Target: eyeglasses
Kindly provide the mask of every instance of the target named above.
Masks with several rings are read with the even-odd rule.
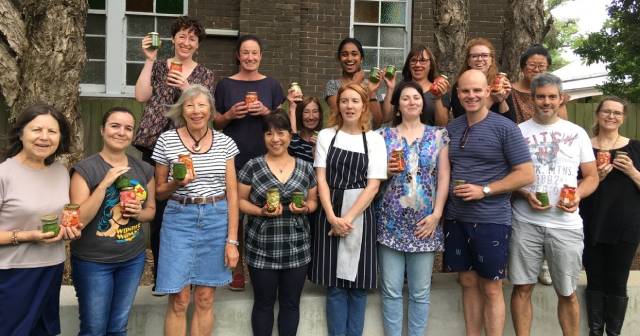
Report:
[[[491,56],[491,54],[485,53],[481,54],[469,54],[469,57],[474,60],[482,59],[485,60],[490,58]]]
[[[547,70],[548,66],[548,65],[543,63],[539,64],[531,63],[526,63],[526,65],[527,69],[532,70],[536,70],[543,71]]]
[[[431,61],[427,58],[422,58],[420,59],[411,59],[410,62],[411,65],[416,65],[418,63],[425,64]]]
[[[462,137],[460,141],[460,148],[463,149],[464,149],[467,143],[469,136],[471,127],[467,126],[464,131]]]
[[[624,117],[624,112],[619,111],[605,110],[601,110],[598,112],[607,117],[611,117],[612,116],[619,119]]]

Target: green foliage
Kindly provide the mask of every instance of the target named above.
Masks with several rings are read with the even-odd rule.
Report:
[[[551,18],[553,22],[543,40],[543,44],[550,52],[553,62],[550,71],[553,71],[562,67],[569,63],[569,62],[561,56],[562,50],[566,48],[573,48],[575,43],[578,30],[576,19],[559,20],[555,18]],[[568,0],[546,0],[545,5],[545,15],[547,22],[552,16],[551,11]]]
[[[576,54],[580,55],[587,63],[604,62],[608,63],[609,81],[599,88],[606,94],[621,96],[632,101],[640,101],[640,0],[612,0],[608,10],[610,18],[599,32],[592,33],[577,42]]]

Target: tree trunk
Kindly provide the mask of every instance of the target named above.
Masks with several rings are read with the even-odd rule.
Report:
[[[83,151],[83,130],[78,109],[80,76],[86,59],[84,37],[87,9],[87,0],[26,0],[19,2],[19,7],[12,6],[12,0],[0,0],[0,32],[7,38],[0,41],[0,87],[10,110],[10,122],[26,107],[38,101],[52,105],[67,117],[71,128],[71,155],[63,160],[67,164],[75,162],[81,158]]]
[[[467,41],[468,28],[470,19],[468,0],[436,0],[434,12],[435,30],[435,39],[436,47],[434,52],[440,72],[448,76],[452,81],[464,59],[464,47]]]
[[[519,59],[522,53],[529,47],[534,44],[541,44],[544,37],[544,33],[547,29],[544,17],[544,0],[508,0],[508,7],[505,13],[505,24],[503,32],[503,47],[500,59],[500,71],[507,73],[512,82],[516,82],[520,74]]]

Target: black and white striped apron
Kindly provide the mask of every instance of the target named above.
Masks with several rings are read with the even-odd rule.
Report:
[[[331,228],[324,211],[321,206],[318,215],[318,223],[314,227],[312,261],[310,267],[310,279],[315,283],[326,286],[346,288],[363,289],[377,288],[377,280],[376,228],[374,221],[372,204],[363,211],[362,229],[362,235],[359,258],[357,265],[357,274],[354,281],[338,278],[336,274],[338,253],[341,238],[327,235]],[[343,204],[343,198],[346,191],[365,188],[367,184],[367,173],[369,160],[366,136],[363,132],[364,154],[334,147],[334,142],[340,130],[337,130],[328,149],[326,163],[326,176],[330,191],[331,202],[335,215],[340,217]]]

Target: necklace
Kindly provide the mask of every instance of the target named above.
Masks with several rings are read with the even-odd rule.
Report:
[[[203,136],[196,140],[189,130],[188,127],[184,126],[187,131],[189,135],[194,142],[194,143],[191,147],[195,152],[199,152],[201,149],[200,145],[199,144],[201,140],[205,138],[208,133],[208,128],[207,130]]]
[[[602,150],[606,150],[611,149],[615,146],[619,139],[620,135],[619,133],[618,133],[616,138],[613,143],[612,142],[608,149],[603,148],[602,144],[600,140],[600,137],[596,137],[598,143],[598,147]]]
[[[280,175],[284,174],[285,169],[289,166],[290,160],[286,160],[284,164],[280,167],[275,167],[275,168]],[[274,166],[276,165],[276,161],[272,159],[271,158],[271,162]]]

